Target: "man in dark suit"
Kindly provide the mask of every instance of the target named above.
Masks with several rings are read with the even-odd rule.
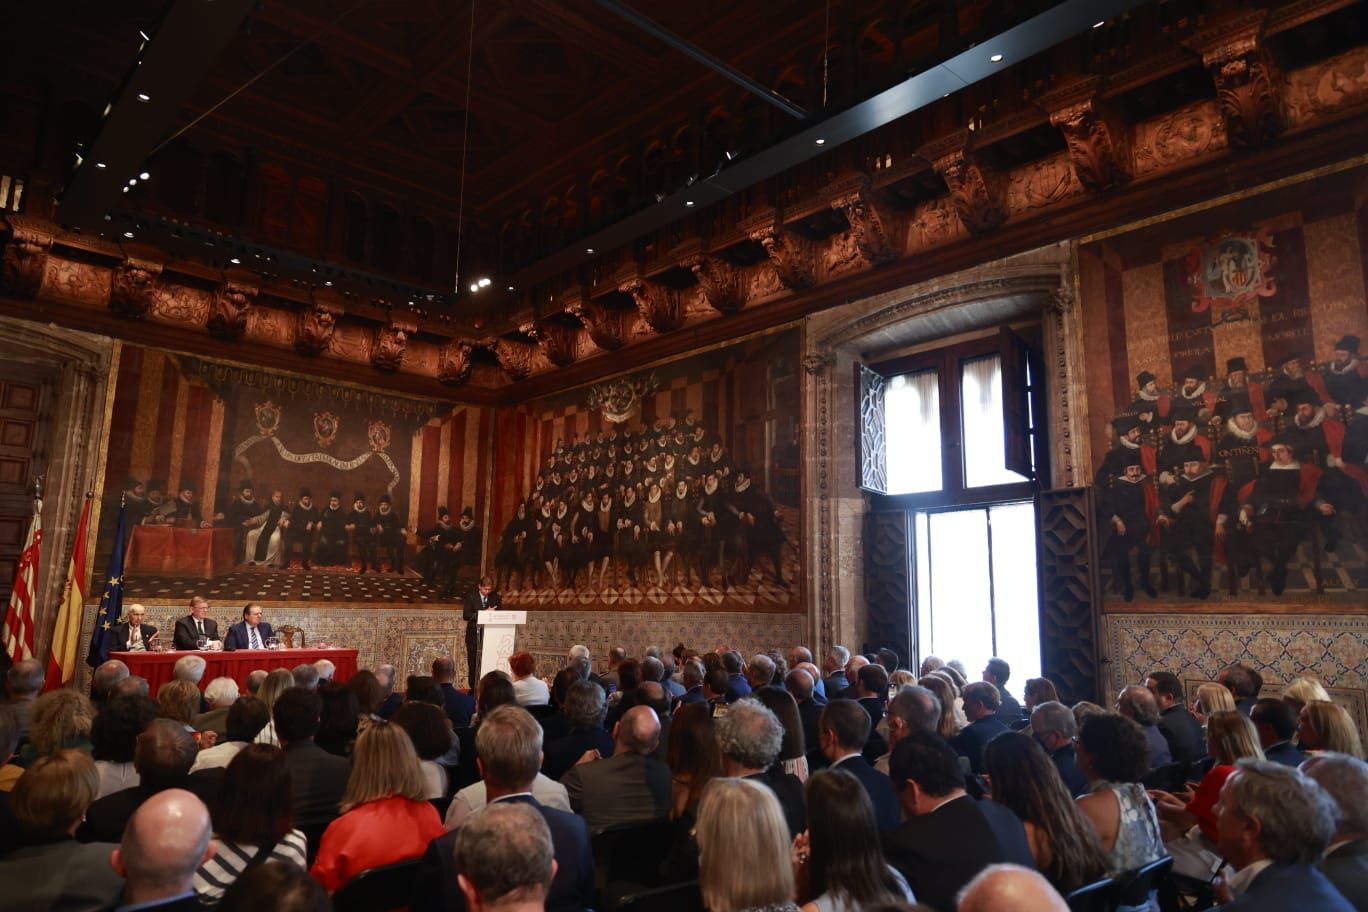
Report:
[[[453,726],[458,727],[467,726],[475,712],[475,702],[472,696],[457,689],[453,684],[456,671],[454,659],[449,656],[443,656],[433,660],[432,667],[432,677],[442,690],[445,711]]]
[[[1047,701],[1037,705],[1032,713],[1030,723],[1032,734],[1047,753],[1071,795],[1076,798],[1088,792],[1089,780],[1075,764],[1074,740],[1077,734],[1077,720],[1070,708],[1057,701]]]
[[[545,902],[548,912],[573,912],[591,907],[595,904],[594,860],[588,828],[584,820],[576,815],[540,804],[531,793],[541,760],[542,734],[540,725],[523,708],[509,705],[496,708],[482,722],[476,737],[477,765],[486,787],[487,807],[504,803],[523,804],[537,810],[550,829],[557,869]],[[465,908],[465,900],[458,886],[453,851],[459,829],[433,840],[423,858],[415,882],[413,912],[455,912]]]
[[[1240,663],[1234,663],[1223,668],[1218,674],[1217,681],[1230,690],[1235,701],[1237,709],[1248,716],[1251,712],[1262,687],[1262,678],[1255,669]]]
[[[822,712],[819,722],[819,739],[822,751],[832,768],[845,770],[859,779],[869,795],[875,811],[876,821],[881,831],[889,830],[898,825],[899,819],[898,801],[888,777],[877,771],[861,754],[868,740],[871,724],[868,712],[853,700],[831,700]]]
[[[592,833],[598,833],[612,826],[663,820],[669,812],[671,801],[671,776],[669,768],[661,761],[653,757],[660,740],[660,722],[652,707],[641,705],[629,710],[614,729],[615,750],[611,758],[581,763],[573,767],[561,780],[567,791],[572,809],[586,820]]]
[[[966,794],[963,774],[955,750],[937,735],[915,731],[899,740],[890,759],[891,777],[899,793],[904,822],[895,829],[883,834],[884,854],[889,863],[903,874],[918,900],[939,912],[954,912],[956,894],[985,867],[1005,861],[1035,868],[1022,823],[1006,806],[990,801],[976,801]]]
[[[147,611],[143,605],[134,603],[128,607],[124,621],[114,626],[111,631],[110,651],[145,651],[156,642],[158,636],[157,627],[144,623]]]
[[[722,655],[722,666],[728,674],[729,685],[725,695],[726,703],[731,703],[751,693],[752,689],[749,682],[743,673],[743,660],[741,654],[735,651],[728,651]]]
[[[884,666],[876,663],[870,663],[858,668],[854,681],[857,702],[869,713],[871,720],[871,731],[862,755],[873,765],[888,751],[888,742],[878,731],[878,725],[884,718],[888,692],[888,674]]]
[[[794,775],[781,771],[769,772],[781,749],[784,735],[783,725],[775,714],[755,698],[735,702],[725,715],[716,719],[714,724],[718,746],[721,753],[723,776],[751,779],[768,786],[778,800],[793,838],[807,828],[805,803],[802,784]]]
[[[1319,784],[1334,801],[1337,810],[1335,829],[1329,848],[1317,867],[1357,910],[1368,909],[1368,764],[1344,754],[1316,756],[1307,762],[1303,772]]]
[[[823,682],[823,690],[828,700],[837,698],[841,691],[845,690],[849,685],[845,672],[845,667],[850,657],[850,653],[844,646],[832,645],[824,658],[822,669],[825,676]]]
[[[1117,695],[1116,708],[1120,714],[1135,721],[1141,727],[1148,745],[1148,763],[1150,771],[1171,763],[1173,759],[1166,740],[1157,725],[1160,717],[1158,708],[1151,691],[1140,685],[1128,685]]]
[[[215,854],[210,842],[212,828],[207,806],[193,795],[181,790],[168,790],[151,797],[132,815],[118,848],[111,855],[110,866],[127,881],[121,907],[162,912],[194,912],[203,908],[193,890],[194,876],[200,865]]]
[[[685,663],[682,673],[682,684],[685,690],[678,700],[680,705],[706,702],[707,698],[703,690],[703,681],[706,673],[702,664],[694,658]]]
[[[479,659],[479,627],[477,615],[480,610],[494,610],[501,606],[501,597],[495,589],[495,580],[489,576],[485,576],[480,579],[476,589],[466,594],[463,606],[463,618],[466,623],[465,640],[468,662],[469,685],[472,693],[476,691],[480,672]]]
[[[338,816],[340,803],[351,772],[351,763],[347,758],[335,756],[318,747],[313,740],[321,721],[322,700],[316,693],[297,687],[286,691],[278,697],[271,713],[293,784],[294,815],[296,824],[312,841],[316,841],[328,823]]]
[[[243,620],[231,626],[223,642],[223,650],[230,651],[248,649],[265,649],[267,642],[273,635],[271,625],[262,620],[262,607],[255,603],[249,603],[243,607],[242,616]]]
[[[1145,683],[1153,695],[1160,712],[1158,728],[1167,741],[1173,761],[1192,764],[1206,755],[1205,736],[1200,722],[1188,711],[1181,681],[1171,672],[1159,670],[1151,673]]]
[[[982,680],[994,685],[999,695],[999,703],[995,714],[1009,729],[1016,730],[1022,728],[1024,723],[1022,708],[1018,701],[1006,690],[1006,684],[1010,676],[1010,666],[1005,660],[995,657],[989,659],[982,674]]]
[[[999,690],[991,682],[972,682],[964,688],[962,695],[964,713],[970,724],[949,742],[959,755],[968,759],[973,773],[978,776],[982,771],[982,759],[983,749],[990,740],[1009,728],[996,715]]]
[[[210,605],[203,596],[194,596],[190,601],[190,615],[177,619],[174,629],[174,648],[178,650],[194,650],[198,648],[198,640],[202,636],[211,641],[219,641],[217,622],[208,616]]]
[[[819,722],[825,704],[817,702],[814,692],[814,681],[810,674],[801,668],[789,672],[785,679],[786,688],[797,702],[799,714],[804,733],[805,750],[808,756],[809,768],[816,769],[825,765],[825,758],[821,755]],[[814,765],[814,756],[820,757],[820,764]]]
[[[1263,698],[1256,702],[1250,717],[1256,729],[1266,759],[1293,768],[1299,767],[1306,755],[1294,744],[1297,728],[1297,712],[1281,699]]]
[[[1316,910],[1320,912],[1353,912],[1354,907],[1314,865],[1329,843],[1335,829],[1333,802],[1323,800],[1322,788],[1296,770],[1275,763],[1245,759],[1240,762],[1221,788],[1217,821],[1218,851],[1237,873],[1232,878],[1240,896],[1220,908],[1228,912],[1282,912],[1289,909]]]

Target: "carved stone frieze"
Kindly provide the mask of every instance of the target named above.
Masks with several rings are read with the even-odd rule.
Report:
[[[380,370],[391,372],[396,371],[402,366],[405,357],[409,335],[416,331],[416,325],[396,320],[375,328],[370,351],[369,360],[372,366]]]
[[[626,342],[626,329],[622,311],[610,308],[590,299],[581,298],[567,304],[565,311],[579,319],[589,333],[591,340],[602,350],[609,351],[621,348]]]
[[[0,290],[13,297],[26,300],[34,298],[41,287],[53,238],[51,233],[21,217],[10,217],[5,230],[6,238],[3,254],[0,258]]]
[[[439,348],[437,374],[441,382],[457,386],[469,381],[473,366],[472,355],[474,346],[467,340],[456,339],[445,343]]]
[[[330,301],[316,295],[309,305],[299,315],[295,331],[294,348],[301,353],[308,355],[317,355],[327,350],[335,334],[337,318],[345,311],[340,302]]]
[[[739,269],[732,264],[713,256],[700,254],[682,261],[681,266],[689,269],[697,278],[703,299],[713,310],[723,314],[735,313],[741,309],[743,302]]]
[[[147,313],[154,300],[163,266],[157,262],[129,257],[113,270],[109,300],[109,310],[117,315],[132,319],[140,319]]]
[[[851,236],[859,252],[868,263],[875,266],[890,262],[897,258],[900,252],[894,238],[894,224],[890,213],[884,211],[875,199],[870,182],[866,178],[855,191],[845,193],[831,200],[831,207],[844,214],[851,227]]]
[[[578,329],[563,322],[543,320],[524,324],[521,328],[523,332],[535,340],[549,361],[558,366],[566,366],[578,359]]]
[[[934,168],[945,181],[957,213],[961,221],[971,234],[980,235],[993,231],[1008,218],[1007,177],[966,149],[962,148],[934,159]]]
[[[1192,38],[1187,44],[1200,52],[1217,88],[1217,101],[1231,148],[1245,148],[1255,146],[1276,138],[1287,126],[1282,96],[1283,80],[1280,71],[1262,40],[1261,32],[1264,13],[1260,9],[1217,24]]]
[[[533,356],[537,346],[531,344],[500,337],[493,342],[490,346],[497,358],[500,366],[511,380],[516,381],[524,379],[531,374],[533,366]]]
[[[771,225],[752,232],[749,237],[762,245],[774,266],[780,281],[784,287],[792,291],[800,291],[812,287],[816,280],[816,258],[815,245],[806,238],[786,231],[780,226]]]
[[[259,289],[230,280],[217,287],[212,294],[210,311],[205,326],[211,334],[222,339],[234,340],[240,338],[247,328],[248,315]]]
[[[1089,191],[1098,191],[1124,185],[1130,180],[1130,130],[1113,109],[1094,96],[1050,111],[1050,121],[1064,136],[1072,169],[1079,182]]]
[[[638,278],[630,280],[619,286],[619,291],[631,295],[642,318],[654,333],[667,333],[683,325],[684,309],[680,296],[676,290],[652,284]]]

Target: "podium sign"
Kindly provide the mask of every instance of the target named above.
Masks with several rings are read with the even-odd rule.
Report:
[[[477,622],[482,628],[482,643],[479,675],[482,679],[485,674],[497,670],[509,673],[508,659],[516,651],[515,640],[516,627],[526,623],[526,611],[518,610],[482,610],[477,613]]]

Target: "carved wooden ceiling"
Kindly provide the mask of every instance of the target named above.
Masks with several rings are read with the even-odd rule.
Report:
[[[532,286],[508,288],[537,261],[740,157],[773,145],[804,125],[589,0],[499,0],[474,7],[457,0],[264,0],[177,115],[182,134],[148,160],[154,177],[127,194],[127,223],[104,239],[61,232],[51,199],[70,177],[75,144],[91,140],[148,33],[155,40],[164,2],[55,2],[23,5],[0,110],[0,164],[30,181],[26,219],[9,219],[3,293],[60,320],[194,350],[345,376],[412,390],[490,401],[583,380],[711,339],[763,328],[852,297],[1231,188],[1231,179],[1264,180],[1361,152],[1368,78],[1363,71],[1366,3],[1345,0],[1153,2],[860,139]],[[1019,0],[891,2],[752,0],[638,0],[630,6],[822,119],[1053,5]],[[452,294],[467,112],[461,284],[489,275],[488,289],[429,302],[421,290]],[[273,250],[324,264],[315,281],[271,268]],[[190,255],[169,240],[169,233],[220,232],[218,246]],[[391,276],[404,286],[367,290],[361,276]]]

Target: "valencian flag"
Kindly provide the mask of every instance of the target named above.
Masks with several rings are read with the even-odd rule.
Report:
[[[36,581],[38,573],[41,538],[41,498],[34,497],[34,514],[23,549],[20,554],[7,614],[0,632],[4,647],[12,662],[16,662],[33,658],[33,633],[36,593]]]
[[[73,680],[75,674],[77,647],[83,611],[87,553],[87,534],[93,496],[88,492],[77,530],[62,601],[56,621],[47,667],[44,691],[60,688]]]
[[[121,502],[115,543],[108,568],[106,579],[86,661],[91,668],[96,668],[108,659],[109,645],[112,630],[122,613],[124,550],[126,536],[125,507]]]

